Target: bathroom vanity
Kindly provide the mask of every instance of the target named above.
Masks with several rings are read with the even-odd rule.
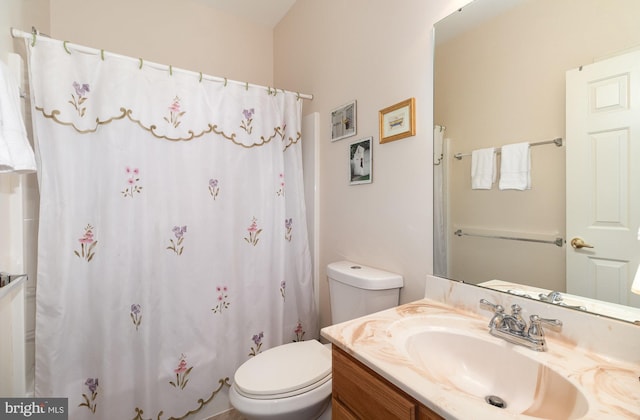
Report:
[[[424,405],[336,346],[333,346],[332,355],[332,378],[333,382],[332,397],[333,420],[378,419],[434,420],[443,418]],[[366,389],[366,393],[361,392]]]
[[[635,325],[572,310],[430,276],[425,299],[324,328],[321,335],[333,343],[333,414],[335,419],[465,419],[480,418],[503,419],[637,419],[640,415],[640,333]],[[514,303],[521,305],[525,319],[534,314],[544,317],[562,319],[564,325],[560,331],[546,330],[546,351],[538,351],[508,342],[489,333],[488,324],[494,314],[478,303],[482,298],[508,308]]]

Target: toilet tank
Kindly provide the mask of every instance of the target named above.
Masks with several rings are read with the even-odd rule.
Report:
[[[327,267],[327,275],[329,283],[330,302],[332,317],[332,323],[335,324],[394,307],[399,304],[399,292],[404,283],[401,275],[347,261],[330,263]]]

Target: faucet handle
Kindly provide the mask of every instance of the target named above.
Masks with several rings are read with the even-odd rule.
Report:
[[[479,304],[490,307],[495,313],[503,313],[505,308],[501,305],[492,303],[485,299],[481,299]]]
[[[562,321],[555,319],[550,319],[542,318],[537,315],[530,315],[530,325],[528,331],[528,337],[536,339],[544,339],[544,332],[542,328],[541,324],[545,324],[555,328],[559,328],[563,326]]]
[[[491,329],[497,328],[501,328],[503,324],[504,316],[504,307],[498,304],[494,304],[490,302],[485,299],[481,299],[479,304],[490,307],[494,312],[494,314],[489,323],[488,326]]]
[[[547,294],[541,293],[539,295],[540,300],[543,301],[553,303],[558,303],[563,301],[563,298],[560,292],[556,291],[552,291]]]

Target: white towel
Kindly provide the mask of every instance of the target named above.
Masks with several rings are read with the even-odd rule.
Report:
[[[495,148],[488,148],[484,149],[472,150],[471,177],[472,189],[491,189],[496,179],[496,171]]]
[[[531,189],[530,152],[530,146],[528,142],[506,145],[501,148],[501,161],[500,174],[499,189],[502,190],[510,189],[519,190]]]
[[[26,131],[21,112],[19,92],[17,83],[11,74],[7,65],[0,60],[0,172],[16,172],[23,173],[34,172],[36,168],[34,153],[27,137]]]

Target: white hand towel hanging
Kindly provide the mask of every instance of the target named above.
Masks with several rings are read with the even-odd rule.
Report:
[[[502,146],[501,151],[501,162],[500,173],[499,190],[505,190],[509,189],[522,190],[531,189],[531,173],[530,150],[530,144],[527,142]]]
[[[496,179],[496,171],[495,148],[485,148],[485,149],[472,150],[471,175],[471,179],[472,189],[491,189]]]
[[[18,85],[6,64],[0,60],[0,172],[15,172],[24,173],[33,172],[37,169],[33,150],[28,140],[25,127],[21,113],[20,100]]]

